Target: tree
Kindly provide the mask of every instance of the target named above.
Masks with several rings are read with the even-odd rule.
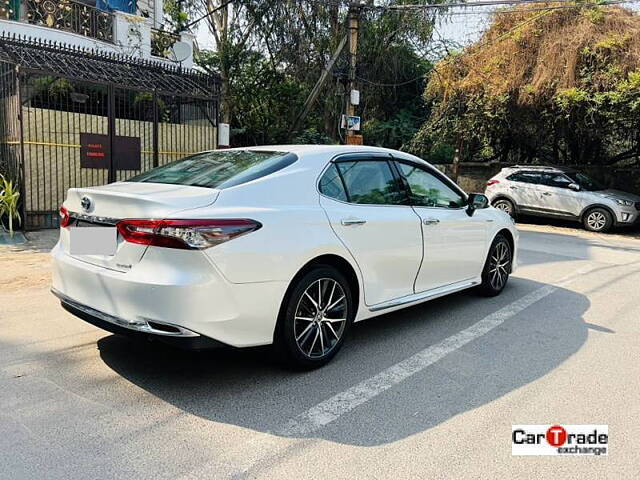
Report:
[[[498,13],[489,29],[479,41],[462,52],[451,54],[436,65],[423,95],[432,112],[412,142],[411,150],[425,155],[444,146],[452,149],[460,145],[462,160],[499,160],[505,162],[539,162],[561,164],[624,164],[638,163],[640,155],[640,16],[619,7],[599,7],[540,10],[531,6],[521,6],[507,14]]]
[[[229,80],[229,90],[233,97],[233,110],[231,119],[233,142],[237,145],[250,145],[283,143],[287,141],[287,135],[293,112],[300,107],[303,98],[301,85],[289,76],[278,70],[272,68],[267,58],[259,51],[246,51],[236,57],[236,64],[233,69],[233,74]],[[217,52],[199,52],[198,64],[215,67],[221,63]]]
[[[234,109],[234,93],[232,87],[233,76],[241,69],[242,58],[251,48],[251,41],[255,41],[256,37],[254,29],[274,2],[270,0],[259,1],[255,0],[236,0],[230,3],[225,0],[196,0],[201,2],[203,12],[213,12],[204,19],[215,41],[216,47],[216,66],[221,79],[221,120],[225,123],[231,123]]]
[[[345,109],[346,77],[348,70],[348,53],[344,51],[300,131],[288,136],[285,127],[290,126],[331,56],[347,31],[346,22],[349,2],[345,0],[327,2],[318,0],[237,0],[227,5],[224,0],[190,0],[196,7],[197,13],[186,3],[174,3],[169,11],[172,25],[184,25],[184,15],[193,19],[220,8],[204,19],[215,41],[216,49],[212,52],[200,51],[195,58],[201,67],[218,72],[221,77],[221,121],[232,124],[232,140],[234,144],[283,142],[299,137],[338,141],[340,118]],[[364,9],[362,15],[357,77],[362,89],[360,109],[363,119],[370,120],[366,132],[372,133],[372,142],[380,144],[388,141],[397,147],[413,135],[423,116],[420,94],[430,64],[422,59],[430,44],[434,17],[432,13],[416,12],[402,13]],[[379,136],[380,131],[396,133]]]
[[[420,94],[423,87],[422,79],[431,65],[423,60],[430,48],[435,12],[424,10],[402,12],[365,8],[361,12],[358,54],[357,81],[361,91],[361,104],[358,110],[364,120],[374,122],[367,131],[377,133],[382,127],[380,122],[412,119],[419,125],[421,114]],[[290,0],[277,3],[269,13],[269,25],[263,29],[264,44],[272,64],[276,65],[302,85],[306,95],[310,91],[342,38],[347,32],[346,24],[349,2],[345,0],[329,2],[302,0]],[[346,49],[334,67],[332,81],[327,81],[311,114],[307,117],[306,126],[322,132],[338,141],[340,117],[345,111],[345,96],[349,59]],[[434,3],[421,0],[417,1],[375,2],[380,6],[405,3],[420,4]],[[369,143],[380,143],[378,135],[364,139]],[[395,117],[404,110],[401,119]]]

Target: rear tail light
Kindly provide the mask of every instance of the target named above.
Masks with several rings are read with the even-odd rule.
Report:
[[[261,223],[248,219],[182,220],[144,220],[132,219],[120,221],[117,225],[118,231],[125,241],[138,244],[181,249],[205,249],[225,242],[261,228]]]
[[[61,206],[59,210],[60,220],[60,226],[61,228],[65,228],[70,224],[71,220],[71,218],[67,209],[63,206]]]
[[[488,186],[492,186],[493,185],[501,183],[498,181],[500,180],[491,179],[493,180],[489,180],[486,185]]]

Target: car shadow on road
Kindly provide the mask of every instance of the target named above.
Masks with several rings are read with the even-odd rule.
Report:
[[[236,425],[262,432],[276,432],[292,417],[372,376],[402,360],[465,329],[494,312],[545,285],[514,277],[502,296],[491,299],[479,298],[472,292],[464,292],[356,324],[348,343],[332,363],[321,369],[305,373],[287,371],[270,358],[268,348],[190,353],[155,345],[134,342],[119,336],[107,336],[98,341],[101,358],[116,373],[160,399],[186,412],[213,421]],[[583,315],[591,303],[584,295],[559,287],[551,294],[507,320],[500,326],[374,398],[309,436],[354,445],[379,445],[399,440],[431,428],[459,414],[485,405],[552,372],[583,346],[590,327],[602,334],[616,333],[584,323]]]

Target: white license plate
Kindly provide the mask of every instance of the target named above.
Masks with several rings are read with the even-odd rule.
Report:
[[[70,255],[102,255],[111,256],[115,255],[117,247],[117,229],[114,227],[72,227],[70,230]]]

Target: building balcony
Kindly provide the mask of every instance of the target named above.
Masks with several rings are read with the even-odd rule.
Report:
[[[120,53],[129,56],[164,62],[173,63],[172,46],[179,41],[193,45],[193,36],[189,34],[178,35],[156,28],[159,24],[155,19],[162,16],[161,0],[0,0],[0,34],[9,35],[18,35],[38,40],[52,41],[66,45]],[[180,62],[182,67],[189,68],[193,67],[193,59],[191,55]],[[118,2],[120,10],[113,8],[114,2]]]
[[[62,0],[58,2],[51,0],[28,0],[24,3],[27,23],[44,26],[81,35],[110,43],[114,43],[114,31],[115,17],[112,13],[98,9],[94,6],[82,2],[71,0]]]

